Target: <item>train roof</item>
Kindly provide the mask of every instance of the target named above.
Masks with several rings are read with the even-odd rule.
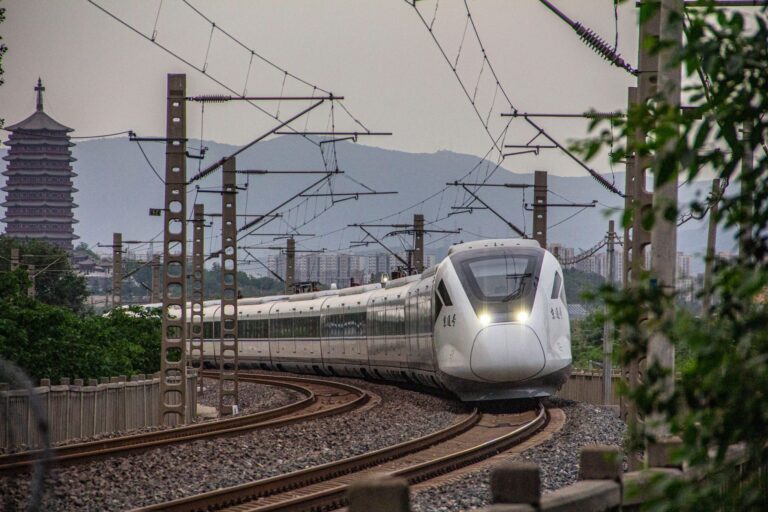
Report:
[[[490,239],[486,240],[480,240],[462,243],[453,246],[448,250],[448,256],[461,252],[474,249],[501,247],[515,247],[540,248],[540,244],[536,240],[530,239]]]

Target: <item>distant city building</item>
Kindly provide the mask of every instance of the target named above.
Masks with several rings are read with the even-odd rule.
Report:
[[[5,144],[11,149],[3,159],[8,161],[7,170],[1,174],[7,177],[6,186],[1,189],[6,192],[6,200],[2,204],[6,209],[6,216],[2,220],[6,225],[5,234],[13,238],[41,240],[55,245],[69,252],[73,251],[73,241],[80,238],[74,234],[73,225],[78,222],[74,219],[73,209],[78,206],[74,204],[72,194],[76,192],[71,179],[76,176],[72,169],[71,163],[76,160],[71,156],[70,128],[57,122],[43,111],[43,85],[39,79],[35,90],[37,94],[36,111],[28,118],[7,128],[11,133]]]
[[[308,281],[316,281],[327,286],[335,283],[339,288],[349,286],[352,279],[358,284],[366,284],[371,281],[371,277],[390,273],[403,265],[398,259],[389,253],[383,252],[363,255],[352,253],[314,253],[297,255],[295,263],[295,280],[299,282]],[[267,268],[284,279],[286,268],[286,254],[269,255],[266,262]],[[434,255],[425,255],[424,260],[425,269],[435,264],[436,259]],[[406,259],[404,254],[399,255]]]

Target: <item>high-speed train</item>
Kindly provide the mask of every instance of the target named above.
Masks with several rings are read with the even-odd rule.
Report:
[[[531,239],[501,239],[470,242],[453,246],[444,260],[422,273],[382,283],[302,294],[242,299],[238,301],[239,362],[241,366],[293,372],[351,376],[407,382],[446,390],[465,401],[475,401],[543,397],[554,393],[567,380],[571,367],[571,338],[562,269],[555,257]],[[216,364],[220,332],[219,301],[207,301],[204,305],[204,356],[207,363]]]

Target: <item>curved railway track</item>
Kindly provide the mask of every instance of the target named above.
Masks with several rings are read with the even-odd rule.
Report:
[[[476,410],[455,424],[426,436],[354,457],[248,483],[137,509],[133,512],[166,511],[202,511],[223,510],[231,512],[306,511],[326,510],[345,506],[348,485],[363,475],[375,472],[385,472],[406,478],[411,484],[429,479],[479,461],[503,451],[533,435],[547,424],[548,416],[546,409],[540,404],[535,409],[519,413],[493,414],[481,413]]]
[[[370,398],[369,393],[352,385],[320,379],[282,375],[269,376],[253,374],[240,374],[241,382],[245,382],[284,387],[299,392],[304,398],[284,406],[264,411],[151,432],[51,448],[48,462],[56,465],[80,463],[98,458],[199,439],[235,435],[254,430],[287,425],[351,411],[366,404]],[[0,473],[13,473],[31,468],[40,458],[43,452],[39,449],[0,456]],[[216,377],[213,373],[204,373],[203,377]]]

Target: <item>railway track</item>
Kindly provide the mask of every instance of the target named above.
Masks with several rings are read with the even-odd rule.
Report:
[[[305,511],[327,510],[345,506],[348,485],[366,474],[382,472],[404,477],[412,484],[426,480],[487,458],[525,440],[547,424],[548,418],[547,410],[540,404],[534,409],[519,413],[487,414],[475,410],[458,422],[444,429],[423,437],[357,456],[265,479],[137,509],[133,512],[166,511],[207,511],[216,510],[232,512]]]
[[[304,398],[287,405],[264,411],[151,432],[51,448],[48,462],[56,465],[80,463],[99,458],[199,439],[235,435],[254,430],[287,425],[351,411],[366,404],[371,397],[367,392],[352,385],[315,378],[278,375],[241,374],[240,379],[245,382],[284,387],[299,392]],[[0,474],[13,473],[30,469],[42,456],[42,450],[32,450],[0,456]],[[203,377],[215,377],[214,373],[204,373]]]

